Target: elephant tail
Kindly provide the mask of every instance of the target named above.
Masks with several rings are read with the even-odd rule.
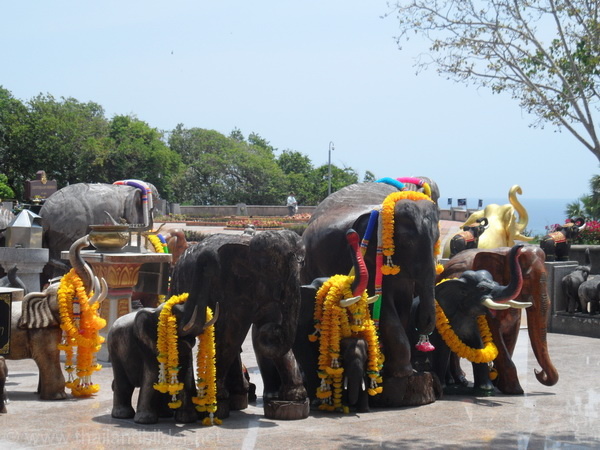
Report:
[[[532,240],[532,237],[526,236],[523,234],[525,231],[528,224],[528,213],[520,202],[517,198],[517,194],[522,195],[522,190],[519,185],[515,185],[510,188],[508,196],[510,204],[512,205],[519,216],[518,217],[516,230],[515,239],[519,240],[528,241]]]

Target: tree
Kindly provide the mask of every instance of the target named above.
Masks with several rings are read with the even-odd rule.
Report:
[[[367,170],[363,178],[363,182],[372,182],[376,181],[376,177],[375,176],[371,171]]]
[[[501,0],[482,1],[468,0],[411,0],[396,2],[393,8],[397,13],[400,25],[399,45],[415,32],[429,40],[431,53],[421,58],[416,64],[421,70],[433,65],[438,71],[458,81],[490,88],[495,93],[510,92],[525,110],[537,117],[532,125],[541,127],[546,123],[568,130],[600,160],[600,140],[596,133],[594,117],[598,109],[600,72],[600,24],[598,12],[600,2],[585,0],[551,0],[529,1]]]
[[[0,174],[0,200],[11,199],[15,198],[14,197],[14,192],[8,185],[8,179],[6,175],[1,173]]]
[[[27,147],[24,143],[25,131],[25,122],[27,114],[27,108],[22,102],[14,98],[10,92],[0,86],[0,166],[7,177],[6,184],[21,198],[24,188],[24,182],[27,178],[22,175],[21,168],[21,163],[30,156],[25,151]]]
[[[582,196],[575,201],[566,205],[565,214],[567,218],[571,218],[573,219],[581,217],[589,219],[598,220],[600,217],[600,175],[595,175],[590,180],[590,186],[591,194]]]

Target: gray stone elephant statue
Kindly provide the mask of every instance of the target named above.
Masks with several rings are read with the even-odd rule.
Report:
[[[185,303],[174,305],[171,310],[177,322],[179,364],[178,379],[183,385],[183,389],[177,394],[182,406],[174,410],[169,408],[170,395],[156,390],[153,385],[159,381],[158,349],[157,345],[159,316],[167,303],[163,303],[156,308],[143,308],[120,317],[113,324],[107,336],[107,344],[114,377],[113,384],[113,405],[111,413],[112,417],[120,419],[134,419],[135,423],[146,424],[158,423],[159,417],[174,417],[176,422],[189,423],[197,421],[199,417],[192,399],[197,394],[192,354],[192,350],[196,341],[196,337],[217,320],[218,312],[211,321],[206,321],[205,308],[197,303],[198,299],[189,297]],[[132,395],[136,387],[140,387],[136,411],[132,406]],[[205,312],[199,314],[200,309]]]
[[[585,252],[585,265],[576,266],[572,272],[564,276],[561,281],[561,285],[566,301],[566,311],[570,313],[578,312],[582,311],[578,292],[580,285],[586,281],[591,271],[591,262],[589,248],[587,248]]]
[[[489,375],[488,363],[494,360],[498,352],[491,335],[485,317],[491,311],[505,310],[511,308],[526,308],[533,304],[526,302],[519,302],[512,300],[519,294],[524,281],[516,258],[523,245],[518,245],[511,248],[510,261],[510,283],[505,286],[499,285],[487,270],[464,271],[459,278],[445,280],[436,285],[436,298],[438,305],[436,330],[430,339],[436,350],[424,354],[431,358],[432,367],[444,388],[446,393],[464,393],[462,379],[451,371],[450,360],[451,352],[472,362],[474,379],[473,394],[478,395],[493,395],[495,389]]]
[[[581,312],[590,314],[591,315],[600,314],[600,277],[595,277],[582,282],[578,289],[578,295],[580,303]]]
[[[266,415],[271,418],[299,419],[308,416],[308,402],[300,371],[292,351],[292,346],[296,333],[300,303],[300,267],[304,259],[304,248],[298,234],[288,230],[260,232],[253,236],[243,235],[211,235],[187,250],[176,264],[172,277],[171,292],[176,295],[188,291],[192,300],[202,307],[220,305],[220,319],[215,325],[218,413],[219,418],[226,418],[231,410],[238,410],[247,407],[248,383],[243,376],[240,352],[245,338],[252,325],[252,340],[264,385],[263,397]]]
[[[5,357],[9,360],[33,359],[38,367],[39,373],[38,392],[42,400],[58,400],[67,398],[65,390],[65,379],[60,364],[60,351],[57,347],[61,342],[63,332],[60,327],[60,318],[57,294],[61,279],[54,279],[43,292],[35,292],[27,294],[21,302],[21,309],[14,303],[12,310],[10,345],[9,353]],[[89,265],[83,261],[80,255],[81,249],[89,245],[88,238],[84,236],[76,241],[71,245],[69,258],[72,266],[83,281],[87,291],[95,290],[95,294],[89,301],[101,301],[106,297],[107,291],[106,282],[102,282],[102,290]]]
[[[153,196],[158,196],[152,185],[136,187],[140,183],[136,180],[127,180],[133,184],[96,184],[78,183],[67,186],[57,191],[46,200],[39,213],[43,220],[44,244],[49,250],[50,261],[44,272],[48,278],[63,274],[69,269],[61,260],[60,255],[61,251],[68,250],[75,241],[90,232],[90,225],[107,223],[107,213],[118,221],[122,219],[131,224],[143,225],[144,230],[152,227]],[[154,193],[150,194],[143,189],[151,189]]]
[[[422,192],[404,192],[387,183],[361,183],[345,187],[331,195],[318,205],[303,235],[307,255],[302,277],[303,284],[307,284],[320,277],[349,273],[353,262],[347,250],[346,231],[351,228],[357,231],[366,247],[365,260],[370,275],[367,289],[371,295],[381,288],[382,299],[379,326],[379,338],[382,344],[385,360],[383,371],[383,393],[373,398],[373,403],[379,406],[397,406],[420,405],[434,402],[437,396],[434,379],[430,373],[415,373],[411,363],[411,347],[406,330],[416,328],[420,334],[427,335],[433,331],[435,324],[434,283],[436,272],[436,254],[439,250],[439,212],[437,204]],[[421,302],[413,321],[409,318],[414,296],[420,296]],[[382,286],[376,285],[377,273],[382,273]],[[381,209],[380,219],[371,211]],[[377,246],[382,246],[383,257],[378,255]],[[382,237],[383,243],[377,240],[378,232]]]

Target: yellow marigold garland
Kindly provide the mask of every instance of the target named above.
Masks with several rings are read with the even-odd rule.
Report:
[[[60,326],[63,331],[63,341],[58,345],[58,349],[65,351],[65,369],[68,375],[66,385],[75,397],[89,397],[99,391],[99,385],[92,383],[92,373],[99,370],[103,367],[97,363],[95,356],[104,341],[103,337],[99,335],[99,330],[106,326],[106,321],[98,315],[99,301],[91,305],[83,282],[73,268],[61,279],[57,294],[60,319]],[[77,361],[75,367],[73,363],[73,356],[75,347],[77,347]],[[73,374],[76,369],[77,379]]]
[[[319,333],[319,344],[318,375],[321,380],[321,384],[317,390],[316,395],[323,403],[318,407],[322,410],[348,412],[348,407],[342,404],[342,394],[343,368],[340,364],[340,342],[342,338],[354,336],[365,339],[368,345],[368,365],[367,372],[372,381],[368,391],[371,396],[382,392],[380,371],[383,365],[383,356],[381,352],[374,323],[371,319],[367,302],[367,292],[363,292],[360,300],[347,308],[340,306],[340,300],[353,297],[351,286],[355,276],[335,275],[326,281],[317,293],[314,314],[316,332],[308,338],[312,341],[316,340]],[[354,319],[349,321],[349,316]]]
[[[441,336],[450,349],[460,357],[465,358],[470,361],[476,363],[488,363],[494,360],[498,354],[498,350],[494,343],[485,315],[481,315],[477,317],[478,326],[484,346],[482,349],[475,349],[470,347],[463,343],[453,330],[443,310],[436,300],[436,327]],[[446,279],[437,284],[443,283]]]
[[[162,393],[169,393],[172,397],[168,405],[171,409],[178,409],[182,403],[176,396],[185,386],[178,380],[179,364],[177,325],[177,320],[172,311],[173,306],[185,302],[189,295],[185,293],[178,296],[172,296],[164,305],[158,319],[157,359],[159,363],[159,375],[158,382],[154,384],[154,388]],[[207,411],[210,415],[203,420],[204,425],[220,424],[221,420],[215,417],[216,407],[216,378],[215,357],[214,324],[206,329],[197,337],[200,341],[197,357],[197,380],[198,396],[192,399],[198,411]],[[212,319],[212,310],[207,307],[207,320]]]

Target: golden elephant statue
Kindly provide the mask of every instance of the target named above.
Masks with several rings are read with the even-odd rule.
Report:
[[[501,205],[493,204],[488,205],[482,210],[472,213],[466,221],[461,227],[470,226],[476,223],[479,219],[487,218],[488,222],[488,226],[484,232],[479,236],[478,248],[487,249],[493,249],[501,247],[511,247],[515,244],[515,240],[524,241],[530,241],[534,238],[523,235],[528,223],[528,216],[527,212],[517,198],[517,194],[522,194],[521,186],[515,185],[510,188],[508,195],[510,204]],[[450,254],[450,240],[447,240],[444,247],[443,257],[448,258]]]

